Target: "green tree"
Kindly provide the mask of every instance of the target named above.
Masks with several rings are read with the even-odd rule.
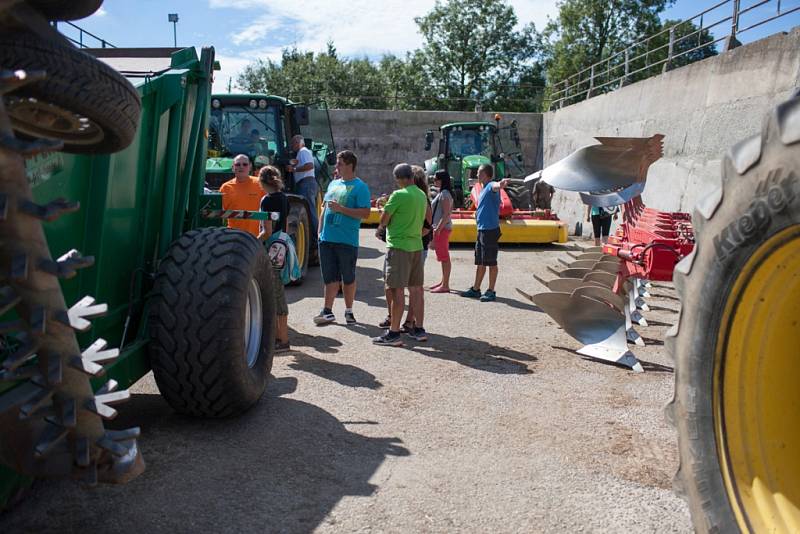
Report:
[[[544,81],[535,79],[540,70],[534,67],[537,54],[535,28],[531,23],[520,30],[515,29],[518,20],[512,7],[503,0],[448,0],[444,3],[437,0],[432,10],[426,16],[414,18],[425,41],[418,57],[428,84],[435,87],[439,108],[469,110],[479,101],[484,108],[496,108],[495,102],[522,102],[527,98],[533,108],[536,94],[540,92]]]
[[[541,45],[547,59],[547,78],[551,86],[587,69],[593,64],[612,56],[629,44],[645,36],[655,34],[661,27],[658,15],[674,0],[563,0],[558,4],[559,12],[557,18],[550,21],[543,32]],[[607,80],[608,74],[595,72],[594,92],[613,89],[613,87],[597,87]],[[581,92],[577,99],[585,98],[590,85],[588,81],[575,90]],[[613,66],[624,61],[624,56],[615,56]],[[589,72],[584,72],[572,80],[589,78]]]
[[[247,66],[237,79],[237,84],[246,91],[282,95],[297,101],[311,102],[316,100],[325,99],[329,107],[340,108],[382,109],[388,106],[386,83],[380,69],[366,58],[340,59],[332,42],[325,53],[302,52],[294,48],[283,50],[280,62],[269,60],[259,60]]]

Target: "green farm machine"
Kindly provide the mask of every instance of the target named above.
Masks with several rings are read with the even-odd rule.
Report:
[[[450,241],[460,243],[474,243],[477,237],[477,230],[474,215],[480,185],[477,178],[478,167],[485,164],[494,166],[494,180],[509,178],[511,182],[502,193],[501,209],[502,227],[501,243],[538,243],[567,242],[567,225],[549,211],[532,211],[531,200],[531,186],[525,182],[525,171],[519,135],[516,120],[505,126],[500,126],[501,116],[497,114],[494,122],[460,122],[441,125],[437,155],[425,161],[425,170],[430,180],[438,170],[447,170],[451,178],[454,202],[453,225]],[[434,131],[427,131],[425,139],[425,150],[431,150],[434,140]]]
[[[233,177],[233,158],[239,154],[247,154],[253,163],[254,171],[267,164],[276,166],[283,171],[294,156],[290,144],[291,137],[300,134],[314,156],[315,174],[320,192],[313,206],[297,192],[292,174],[288,175],[287,186],[290,208],[287,231],[293,237],[304,277],[309,264],[317,264],[316,229],[311,228],[312,212],[320,214],[322,195],[331,179],[332,168],[335,163],[335,151],[327,108],[323,102],[307,105],[294,103],[282,97],[260,94],[221,94],[211,96],[211,113],[209,125],[209,139],[204,204],[213,209],[221,208],[221,199],[217,191],[222,184]]]
[[[241,413],[258,401],[265,389],[273,360],[274,298],[269,261],[264,247],[247,233],[208,225],[200,216],[205,202],[207,141],[214,49],[204,48],[199,57],[194,49],[98,49],[82,51],[69,44],[47,21],[83,18],[98,8],[102,0],[75,1],[15,0],[0,3],[0,322],[0,509],[34,478],[68,477],[88,482],[126,482],[145,468],[137,443],[138,429],[110,430],[105,424],[117,414],[113,406],[129,397],[126,388],[152,370],[162,395],[177,412],[197,417],[226,417]]]

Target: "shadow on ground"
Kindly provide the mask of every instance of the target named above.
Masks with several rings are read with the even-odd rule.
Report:
[[[409,456],[399,439],[368,437],[349,430],[331,414],[311,404],[279,396],[291,393],[297,385],[296,378],[272,379],[267,393],[257,405],[240,418],[221,420],[192,419],[176,415],[158,394],[133,395],[113,427],[142,426],[140,444],[148,467],[143,475],[126,485],[84,488],[65,480],[38,485],[29,498],[4,519],[3,532],[79,532],[91,525],[103,532],[269,532],[310,533],[316,529],[344,496],[371,496],[379,487],[370,481],[387,456]],[[355,428],[376,424],[372,421],[351,421]]]
[[[352,365],[339,363],[317,358],[300,352],[294,352],[294,363],[289,364],[290,368],[296,370],[313,374],[322,378],[336,382],[344,386],[357,388],[359,387],[375,390],[382,387],[382,383],[378,381],[374,375],[358,367]]]

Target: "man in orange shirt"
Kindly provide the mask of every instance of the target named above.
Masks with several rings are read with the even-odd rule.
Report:
[[[222,196],[222,209],[227,210],[237,210],[260,211],[260,201],[264,194],[257,178],[249,175],[250,169],[250,164],[248,156],[240,154],[235,157],[233,162],[234,178],[224,183],[219,189]],[[227,224],[229,228],[241,230],[249,233],[256,237],[259,235],[259,222],[255,220],[235,219],[227,219]]]

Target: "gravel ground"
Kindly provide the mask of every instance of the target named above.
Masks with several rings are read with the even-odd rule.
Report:
[[[276,357],[269,391],[258,405],[237,420],[199,421],[177,416],[159,396],[151,375],[137,383],[115,426],[141,425],[143,434],[140,441],[148,466],[144,475],[126,486],[87,488],[65,481],[37,485],[21,506],[0,517],[1,532],[200,532],[690,532],[687,506],[671,491],[671,480],[677,466],[676,438],[661,413],[672,392],[673,373],[661,341],[678,305],[671,286],[656,286],[647,317],[651,326],[637,328],[649,345],[635,350],[647,372],[639,374],[577,355],[578,343],[562,332],[550,318],[514,292],[515,286],[534,294],[545,290],[532,276],[551,277],[546,268],[568,258],[560,246],[502,249],[497,302],[483,303],[454,295],[426,294],[427,328],[432,336],[426,344],[408,340],[404,348],[376,347],[370,341],[385,313],[380,276],[384,245],[363,229],[356,311],[359,325],[345,326],[341,299],[336,303],[337,324],[316,328],[311,320],[322,304],[319,272],[313,272],[303,286],[288,289],[293,352]],[[453,288],[469,287],[473,274],[471,248],[453,250]],[[434,281],[440,268],[432,256],[426,266],[427,281]]]

